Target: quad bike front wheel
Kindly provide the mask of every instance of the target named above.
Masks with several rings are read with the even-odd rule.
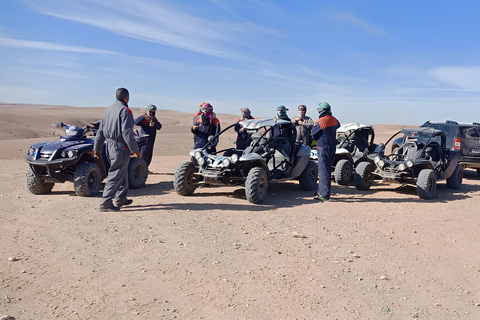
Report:
[[[191,162],[185,162],[180,165],[177,169],[175,173],[173,183],[175,191],[180,195],[184,196],[188,196],[193,194],[197,187],[197,178],[195,175],[195,165]]]
[[[420,171],[418,176],[416,186],[417,184],[417,192],[418,196],[422,199],[430,199],[434,198],[436,194],[436,190],[437,180],[436,175],[434,171],[430,169],[424,169]]]
[[[335,167],[334,174],[334,178],[336,183],[340,185],[348,185],[352,179],[353,177],[353,167],[351,162],[347,159],[342,159],[337,162],[337,163]]]
[[[99,165],[93,162],[85,162],[78,165],[74,175],[74,190],[78,196],[87,197],[94,196],[99,192],[102,180],[101,171]]]
[[[129,162],[128,171],[128,176],[129,188],[133,189],[137,189],[142,188],[145,184],[148,177],[148,167],[145,161],[141,158],[132,157]]]
[[[249,172],[246,179],[245,186],[245,192],[247,200],[252,203],[257,204],[262,202],[266,198],[268,183],[268,179],[267,174],[264,168],[260,167],[253,167]]]
[[[299,178],[300,189],[307,191],[312,191],[316,189],[317,188],[318,172],[318,166],[316,162],[310,159],[306,167],[302,173]]]
[[[34,171],[30,168],[29,168],[26,175],[27,181],[26,185],[30,192],[35,195],[44,194],[50,193],[53,189],[54,183],[47,183],[42,181],[39,177],[35,175]]]
[[[373,182],[373,176],[372,174],[373,170],[373,166],[370,162],[364,161],[365,162],[360,162],[356,168],[354,178],[355,187],[359,190],[369,190]]]
[[[457,165],[454,171],[450,177],[448,178],[447,179],[447,187],[451,189],[455,189],[457,190],[461,188],[463,179],[463,168],[461,165]]]

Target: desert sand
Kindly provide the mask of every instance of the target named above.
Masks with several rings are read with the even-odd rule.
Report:
[[[352,186],[339,186],[332,182],[333,202],[322,204],[311,200],[312,193],[300,190],[296,181],[269,184],[267,200],[261,205],[250,204],[239,187],[200,188],[190,197],[180,197],[173,189],[173,174],[180,163],[189,159],[188,153],[192,147],[191,114],[162,110],[157,113],[163,126],[157,138],[150,174],[145,188],[129,191],[129,197],[135,202],[118,213],[102,213],[97,210],[101,196],[83,198],[75,195],[72,183],[56,184],[51,195],[32,195],[25,186],[25,174],[28,167],[23,157],[33,142],[57,140],[62,131],[50,126],[58,121],[82,126],[99,119],[105,108],[84,108],[32,105],[18,105],[3,103],[0,107],[0,240],[0,314],[20,319],[405,319],[480,319],[480,179],[473,170],[465,170],[463,188],[459,191],[447,189],[444,181],[440,181],[437,188],[438,198],[428,201],[418,199],[415,188],[377,183],[370,191],[360,192]],[[399,125],[374,125],[377,134],[376,141],[383,142],[398,129]],[[223,127],[234,122],[237,116],[217,114]],[[223,145],[233,144],[234,136],[222,140]],[[135,117],[144,110],[134,108]]]

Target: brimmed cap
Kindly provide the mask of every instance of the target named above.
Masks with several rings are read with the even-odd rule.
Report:
[[[284,106],[284,105],[280,105],[276,110],[280,112],[285,112],[289,110]]]
[[[323,102],[319,103],[319,104],[317,108],[318,111],[321,111],[325,109],[330,109],[331,107],[328,102]]]

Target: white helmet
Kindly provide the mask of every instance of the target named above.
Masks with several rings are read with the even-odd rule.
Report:
[[[145,113],[148,115],[150,111],[151,112],[155,113],[157,109],[157,107],[155,105],[151,104],[149,104],[146,109]]]

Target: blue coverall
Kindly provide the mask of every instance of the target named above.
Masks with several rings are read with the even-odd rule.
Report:
[[[147,115],[144,114],[135,119],[134,124],[141,127],[141,133],[150,135],[146,139],[147,143],[141,149],[141,158],[144,159],[148,167],[150,164],[152,159],[154,146],[157,130],[160,130],[162,128],[162,124],[158,121],[156,117],[152,117],[153,126],[149,126],[151,122],[146,120]]]

